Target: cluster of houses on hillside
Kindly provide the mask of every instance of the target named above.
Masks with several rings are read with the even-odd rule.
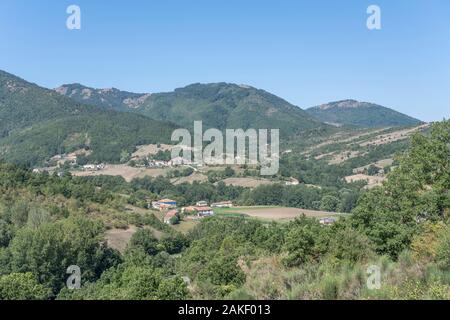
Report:
[[[231,201],[227,201],[212,203],[210,207],[206,201],[201,201],[197,202],[195,206],[182,207],[178,211],[177,203],[175,200],[169,199],[162,199],[157,201],[153,201],[149,204],[149,208],[152,208],[157,210],[166,212],[164,218],[164,223],[171,224],[173,223],[175,217],[180,218],[180,213],[184,215],[189,219],[193,220],[196,219],[200,219],[214,215],[214,208],[228,208],[233,207],[233,203]]]
[[[140,159],[133,159],[131,160],[137,162],[133,165],[136,167],[145,168],[161,168],[168,167],[187,166],[194,165],[198,167],[201,166],[201,165],[185,159],[181,157],[177,157],[167,161],[163,160],[156,160],[149,158],[151,157],[145,157],[142,162],[142,158]]]
[[[140,158],[135,157],[131,159],[134,163],[133,164],[134,167],[145,168],[163,168],[167,167],[188,166],[192,166],[201,167],[201,164],[187,160],[181,157],[177,157],[167,161],[151,159],[150,157]],[[83,155],[89,155],[91,152],[85,150],[81,150],[68,154],[59,154],[54,156],[49,160],[57,166],[68,165],[71,167],[78,167],[78,156]],[[100,164],[86,164],[80,166],[81,170],[86,171],[97,171],[105,169],[106,165],[102,163]]]
[[[89,164],[82,166],[82,169],[85,171],[97,171],[102,170],[106,168],[106,165],[102,163],[100,164]]]
[[[186,207],[182,208],[182,213],[188,214],[189,215],[193,215],[197,217],[197,218],[201,218],[214,215],[214,211],[211,207],[207,206],[188,206],[190,207]]]
[[[70,167],[74,167],[78,166],[78,156],[88,154],[90,154],[90,152],[84,151],[85,152],[79,151],[76,152],[68,154],[59,154],[54,156],[49,160],[53,163],[56,163],[55,168],[57,167],[61,167],[64,165],[69,165]],[[82,165],[80,166],[81,170],[86,171],[98,171],[102,170],[106,168],[106,165],[103,163],[99,164],[88,164]],[[83,153],[86,152],[88,153]]]

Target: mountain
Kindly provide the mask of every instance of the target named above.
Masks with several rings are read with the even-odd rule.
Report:
[[[343,100],[329,103],[307,109],[306,112],[320,121],[336,125],[352,125],[362,127],[376,127],[399,126],[409,126],[421,124],[423,122],[419,120],[398,112],[389,108],[375,104],[366,102],[361,102],[354,100]]]
[[[151,95],[147,94],[141,94],[122,91],[115,88],[97,89],[87,87],[77,83],[71,84],[62,85],[54,90],[58,93],[67,96],[79,102],[102,107],[116,109],[116,110],[125,111],[129,108],[137,108]]]
[[[186,128],[192,128],[194,121],[199,120],[203,121],[204,128],[217,128],[223,130],[227,128],[235,129],[262,128],[279,128],[282,134],[286,137],[330,130],[329,126],[318,121],[299,108],[276,96],[265,91],[248,86],[225,83],[219,83],[201,84],[197,83],[182,88],[176,89],[172,92],[148,94],[133,94],[115,89],[93,89],[77,85],[65,85],[55,90],[78,101],[93,105],[110,107],[122,111],[130,111],[142,114],[154,119],[169,121]]]
[[[166,143],[170,141],[171,133],[177,127],[172,124],[154,120],[139,114],[125,113],[89,105],[81,104],[54,91],[43,88],[0,70],[0,160],[29,165],[41,164],[58,153],[68,153],[82,148],[90,150],[89,160],[100,162],[119,162],[122,151],[133,152],[136,145],[155,143]]]
[[[47,90],[3,71],[0,71],[0,138],[8,136],[18,130],[20,130],[37,122],[47,120],[56,119],[63,116],[75,115],[92,111],[96,109],[91,106],[81,105],[50,90]]]

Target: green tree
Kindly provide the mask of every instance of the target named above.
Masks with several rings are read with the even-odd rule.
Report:
[[[329,195],[325,195],[322,199],[321,201],[320,210],[334,212],[336,211],[339,205],[339,199],[336,197]]]
[[[130,241],[127,249],[138,249],[150,255],[154,255],[159,252],[158,247],[158,241],[153,234],[152,230],[146,229],[139,229],[132,237]]]
[[[383,254],[388,254],[396,258],[400,252],[409,246],[413,237],[421,231],[423,222],[444,220],[444,211],[447,210],[450,203],[448,191],[450,187],[450,123],[445,121],[433,124],[429,135],[416,134],[412,137],[411,146],[407,153],[398,159],[399,165],[388,176],[387,180],[382,187],[375,188],[363,195],[354,211],[351,219],[353,226],[361,230],[375,243],[377,252]]]
[[[323,241],[322,235],[325,231],[318,222],[314,220],[303,217],[298,219],[291,224],[285,236],[284,250],[287,251],[287,256],[284,258],[283,262],[286,266],[291,267],[300,265],[309,261],[312,261],[316,259],[324,252],[320,242]]]
[[[20,229],[10,244],[10,264],[12,272],[20,273],[31,272],[38,278],[41,283],[53,289],[56,294],[65,284],[67,268],[72,265],[80,266],[83,281],[92,281],[98,278],[103,270],[117,263],[118,258],[114,252],[106,248],[102,242],[104,229],[101,223],[81,218],[71,218],[53,223],[42,225],[36,229],[26,228]]]
[[[442,269],[446,270],[450,270],[450,227],[448,224],[445,229],[441,232],[439,239],[436,255],[436,259],[438,264]]]
[[[43,300],[48,299],[51,295],[51,290],[42,285],[37,281],[35,276],[31,273],[11,273],[11,274],[0,276],[0,300]]]

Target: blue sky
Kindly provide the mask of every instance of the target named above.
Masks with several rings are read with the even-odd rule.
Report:
[[[43,86],[52,88],[65,83],[79,82],[92,87],[114,87],[135,92],[155,92],[168,91],[196,82],[230,82],[255,86],[276,94],[303,108],[332,101],[350,98],[378,103],[427,121],[450,117],[450,1],[446,0],[344,0],[276,1],[254,0],[132,0],[127,1],[85,0],[46,0],[40,1],[18,0],[2,0],[0,4],[0,68]],[[379,5],[382,13],[382,30],[369,31],[366,27],[366,8],[372,4]],[[82,30],[71,30],[66,29],[66,8],[72,4],[80,5],[82,15]]]

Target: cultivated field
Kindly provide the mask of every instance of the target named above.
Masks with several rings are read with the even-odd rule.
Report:
[[[297,208],[279,207],[233,207],[235,208],[220,209],[216,209],[215,212],[220,215],[244,215],[255,218],[270,220],[292,220],[301,216],[304,215],[307,217],[316,218],[329,217],[339,215],[338,213],[333,212],[319,211],[304,209]]]

